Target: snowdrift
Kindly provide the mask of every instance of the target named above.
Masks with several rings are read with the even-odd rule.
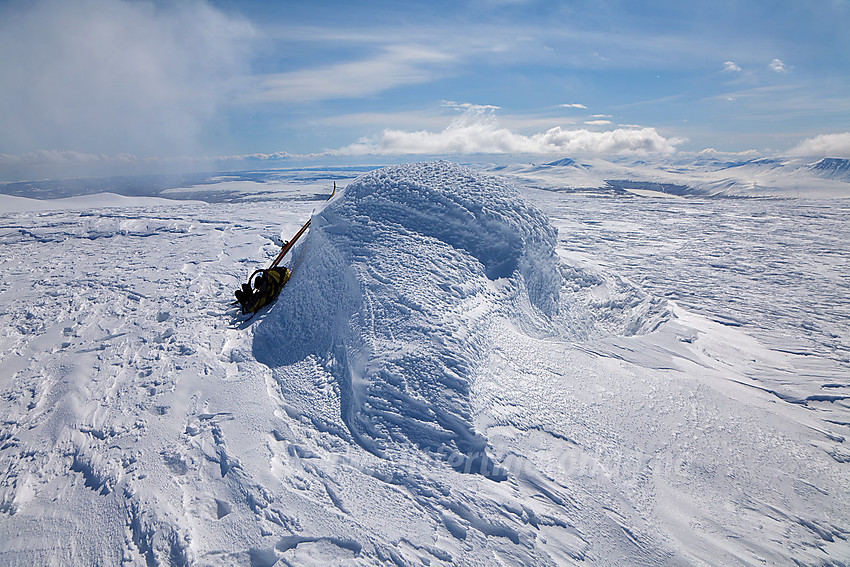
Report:
[[[523,303],[541,319],[557,316],[562,279],[555,250],[557,234],[540,212],[524,204],[515,189],[495,179],[474,175],[470,170],[444,161],[384,169],[360,177],[314,219],[308,241],[300,250],[296,273],[275,307],[257,328],[254,343],[255,358],[274,368],[280,387],[303,401],[290,408],[326,429],[336,430],[376,455],[392,455],[400,444],[411,443],[465,471],[478,472],[497,479],[505,475],[486,458],[486,442],[473,428],[469,394],[474,375],[485,364],[488,347],[482,343],[493,312]]]

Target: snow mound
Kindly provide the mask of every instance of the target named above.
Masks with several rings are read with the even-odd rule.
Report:
[[[495,178],[483,177],[461,166],[442,161],[382,169],[360,177],[313,219],[310,235],[299,251],[294,275],[275,307],[257,327],[253,349],[257,359],[273,368],[275,378],[296,406],[289,409],[309,418],[322,429],[334,431],[375,454],[385,456],[410,443],[461,468],[497,477],[501,474],[485,457],[486,440],[474,431],[469,392],[476,372],[485,364],[488,349],[485,336],[493,314],[510,298],[544,319],[557,315],[562,278],[554,248],[558,234],[539,211],[523,203],[516,190]]]

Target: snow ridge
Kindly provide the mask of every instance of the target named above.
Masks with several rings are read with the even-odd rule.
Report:
[[[388,456],[408,442],[439,458],[449,459],[456,468],[498,478],[504,475],[485,456],[486,440],[474,431],[469,396],[474,377],[486,360],[485,334],[500,297],[521,295],[542,318],[557,314],[562,279],[554,250],[557,234],[540,212],[524,204],[515,189],[493,178],[482,177],[447,161],[387,168],[364,175],[352,184],[313,220],[311,232],[300,253],[303,259],[280,301],[257,328],[253,346],[256,358],[272,367],[283,390],[314,390],[317,382],[332,382],[334,392],[318,400],[307,397],[296,409],[329,430],[339,431],[375,455]],[[313,376],[311,384],[303,384],[304,371]]]

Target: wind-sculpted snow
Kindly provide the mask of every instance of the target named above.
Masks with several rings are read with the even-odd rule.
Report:
[[[305,396],[295,409],[327,427],[344,430],[360,445],[379,456],[395,452],[398,444],[410,442],[436,456],[450,460],[457,468],[497,477],[504,475],[485,456],[486,440],[473,430],[470,397],[472,382],[486,360],[489,346],[483,343],[492,314],[507,297],[523,296],[543,318],[557,315],[561,277],[554,249],[557,234],[540,212],[524,204],[514,188],[446,162],[383,169],[360,177],[315,218],[294,278],[278,305],[258,327],[253,348],[257,359],[275,368],[275,376],[286,391],[315,390],[298,376],[309,366],[316,380],[329,379],[334,385],[333,394],[318,404],[315,396]]]
[[[521,182],[515,188],[456,165],[437,162],[373,171],[348,186],[332,172],[341,190],[319,213],[287,264],[295,271],[277,302],[246,322],[233,321],[232,290],[279,251],[281,237],[294,234],[332,184],[327,171],[256,172],[240,180],[227,176],[205,188],[211,194],[235,188],[247,196],[239,202],[168,203],[114,200],[80,211],[81,202],[18,202],[17,213],[0,213],[0,565],[463,565],[838,565],[850,558],[850,403],[846,240],[850,217],[837,201],[676,198],[637,188],[614,192],[541,191]],[[573,170],[580,189],[600,167],[563,163],[539,168]],[[264,184],[262,206],[246,197]],[[638,170],[610,179],[639,179]]]

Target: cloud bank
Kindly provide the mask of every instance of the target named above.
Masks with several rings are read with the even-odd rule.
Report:
[[[112,154],[93,154],[67,150],[63,151],[53,150],[38,150],[19,154],[12,154],[0,153],[0,167],[29,167],[48,168],[54,166],[72,166],[103,165],[108,167],[142,165],[150,165],[154,166],[175,163],[189,164],[194,163],[237,162],[262,162],[283,161],[302,156],[296,156],[285,151],[269,153],[259,153],[211,156],[155,156],[141,158],[133,154],[126,153]]]
[[[634,155],[667,154],[675,152],[675,146],[684,140],[664,138],[653,128],[620,128],[608,131],[568,130],[558,126],[539,133],[524,135],[500,126],[488,108],[472,106],[441,132],[421,131],[408,131],[387,129],[374,138],[364,138],[357,142],[333,152],[338,155],[364,155],[368,154],[401,155],[407,154],[446,155],[487,153],[494,154],[565,154]]]
[[[821,135],[806,139],[789,151],[789,155],[811,157],[837,157],[850,158],[850,132]]]
[[[46,148],[95,154],[138,153],[146,156],[196,151],[200,137],[234,89],[234,80],[246,70],[254,31],[250,25],[215,8],[203,0],[167,2],[116,0],[37,0],[33,2],[14,1],[0,5],[0,75],[4,84],[0,91],[0,152],[19,154]]]
[[[113,156],[93,154],[74,151],[42,150],[38,150],[19,154],[0,154],[0,166],[31,166],[77,164],[84,164],[119,161],[123,162],[136,161],[136,157],[129,154],[121,154]]]

